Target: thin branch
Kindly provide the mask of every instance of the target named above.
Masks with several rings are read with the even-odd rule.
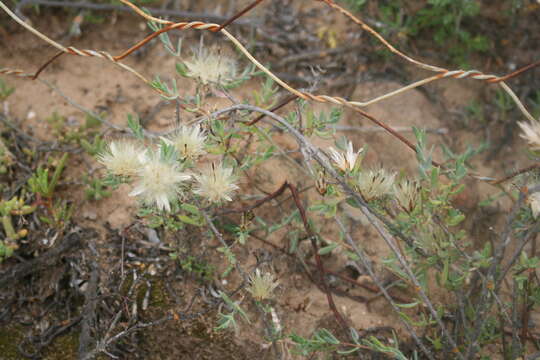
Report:
[[[397,314],[399,314],[401,311],[396,304],[382,283],[373,270],[371,265],[363,251],[359,248],[345,228],[340,219],[336,216],[334,219],[339,226],[348,244],[353,248],[356,255],[358,256],[360,263],[366,270],[373,281],[379,288],[381,292]],[[433,360],[435,359],[432,353],[427,348],[410,324],[400,316],[398,315],[399,318],[411,335],[426,357]]]
[[[520,175],[531,171],[540,168],[540,164],[534,164],[518,170],[501,179],[489,182],[492,183],[490,184],[496,185],[500,184]]]
[[[242,10],[232,17],[224,22],[216,31],[217,32],[221,31],[223,29],[241,17],[261,3],[264,0],[255,0],[255,1]]]
[[[383,228],[377,220],[379,220],[389,228],[394,228],[388,221],[372,211],[363,198],[348,185],[321,154],[320,150],[314,146],[300,133],[290,124],[286,120],[275,114],[266,110],[250,105],[240,104],[236,106],[241,106],[247,110],[257,111],[265,114],[278,122],[288,130],[296,139],[306,157],[311,157],[317,161],[326,171],[331,176],[336,179],[345,192],[356,200],[360,209],[377,231],[395,255],[405,272],[410,278],[428,309],[431,315],[436,321],[449,345],[460,359],[464,359],[463,355],[457,348],[455,341],[449,334],[440,317],[429,299],[423,290],[421,285],[390,235],[387,230]],[[401,237],[406,238],[401,234],[397,234]]]

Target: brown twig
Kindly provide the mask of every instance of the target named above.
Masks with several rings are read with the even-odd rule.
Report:
[[[311,242],[313,249],[317,267],[320,275],[320,282],[327,299],[330,308],[339,324],[343,327],[346,331],[349,327],[337,308],[334,301],[325,278],[325,270],[319,252],[316,236],[312,231],[309,224],[304,206],[302,204],[297,190],[295,186],[285,181],[278,189],[264,198],[256,202],[253,205],[238,211],[249,211],[279,196],[287,189],[291,192],[293,199],[298,210],[305,230]]]
[[[380,291],[377,286],[370,284],[360,282],[342,274],[338,272],[330,270],[325,268],[324,271],[326,274],[334,276],[339,278],[343,281],[348,283],[352,285],[360,287],[370,292],[378,294]],[[253,238],[258,240],[289,256],[294,257],[294,254],[292,254],[285,249],[282,248],[273,243],[254,234],[250,233],[249,235]],[[392,294],[391,297],[396,301],[403,303],[410,303],[414,301],[409,298],[405,298],[400,295],[396,295]],[[306,264],[312,267],[317,267],[317,265],[310,262],[306,262]],[[372,300],[372,297],[368,302]]]
[[[274,112],[288,104],[292,101],[298,98],[298,96],[293,94],[294,95],[289,95],[276,105],[267,111]],[[265,114],[261,114],[258,116],[253,120],[247,123],[245,124],[249,126],[250,126],[255,124],[261,120],[266,116]]]
[[[224,28],[229,25],[237,19],[244,15],[252,9],[261,3],[264,0],[256,0],[245,8],[229,19],[222,24],[216,31],[217,32],[221,31]]]
[[[32,80],[36,80],[41,72],[49,65],[65,53],[66,52],[61,51],[57,53],[40,67],[36,72],[31,78]]]
[[[333,313],[336,318],[345,331],[349,328],[346,322],[342,316],[339,312],[335,304],[324,275],[325,272],[322,260],[320,256],[317,241],[316,235],[312,231],[307,219],[307,217],[305,209],[301,203],[297,190],[295,186],[286,182],[285,181],[285,186],[291,191],[295,204],[299,211],[305,230],[310,238],[314,253],[315,258],[320,274],[320,280],[326,295],[329,306]]]
[[[40,271],[45,268],[51,266],[57,262],[61,256],[79,245],[82,241],[97,235],[92,229],[91,231],[77,232],[73,232],[67,235],[60,244],[44,253],[39,257],[29,261],[14,266],[4,273],[0,274],[0,289],[9,284],[17,282],[18,280],[35,272]]]
[[[96,261],[92,258],[91,263],[92,270],[85,294],[85,302],[82,313],[81,330],[79,337],[79,358],[84,358],[90,349],[90,345],[93,339],[91,332],[91,327],[95,325],[96,317],[97,296],[99,276],[99,269]]]
[[[496,79],[487,80],[488,83],[497,83],[508,80],[509,79],[517,76],[531,69],[539,66],[540,64],[540,59],[539,61],[532,63],[521,68],[509,74],[500,77]]]
[[[540,164],[534,164],[516,171],[509,175],[501,179],[489,182],[489,183],[493,185],[497,185],[507,181],[517,176],[530,171],[536,169],[540,168]]]

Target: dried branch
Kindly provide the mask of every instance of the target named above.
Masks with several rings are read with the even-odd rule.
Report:
[[[356,265],[362,265],[366,270],[373,281],[378,287],[397,315],[401,311],[396,304],[386,289],[384,285],[377,276],[363,251],[359,248],[345,228],[345,227],[339,218],[335,216],[335,220],[344,235],[347,242],[353,249],[355,253],[358,256],[360,263]],[[399,318],[411,335],[424,354],[429,359],[435,359],[432,353],[427,348],[410,324],[401,317]],[[359,263],[356,260],[355,263]]]
[[[91,332],[91,328],[95,325],[96,317],[97,296],[99,276],[99,268],[97,263],[95,260],[91,260],[91,266],[92,268],[87,288],[85,294],[85,303],[83,307],[82,314],[83,317],[81,327],[81,332],[79,336],[79,358],[84,358],[88,352],[93,338]]]
[[[84,231],[78,232],[80,231],[75,230],[66,235],[63,240],[53,248],[42,254],[38,258],[13,266],[0,275],[0,288],[16,282],[20,279],[31,274],[42,270],[55,264],[61,256],[77,247],[81,245],[82,242],[98,235],[93,229],[87,229]]]

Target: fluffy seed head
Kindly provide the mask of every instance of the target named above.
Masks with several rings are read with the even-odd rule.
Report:
[[[206,139],[206,135],[199,125],[193,126],[186,126],[182,125],[176,129],[173,134],[167,137],[162,137],[162,140],[171,145],[175,148],[182,158],[194,160],[200,156],[205,154],[204,147]]]
[[[215,83],[226,84],[232,81],[235,77],[237,72],[236,67],[236,62],[232,59],[222,55],[217,55],[211,52],[201,48],[192,58],[190,61],[183,61],[188,70],[187,75],[197,79],[203,84]]]
[[[332,147],[329,148],[331,158],[338,168],[345,172],[354,170],[359,155],[363,152],[364,148],[361,148],[355,153],[353,149],[353,144],[349,140],[346,153],[336,150]]]
[[[212,202],[217,203],[224,201],[232,201],[231,197],[236,189],[240,188],[235,184],[236,178],[232,173],[234,169],[225,167],[221,164],[217,165],[212,164],[211,166],[203,169],[200,174],[194,175],[198,183],[193,193],[203,196]]]
[[[408,212],[412,211],[415,207],[418,201],[419,197],[419,187],[417,182],[406,179],[399,183],[394,186],[394,193],[395,197],[399,204],[404,210]]]
[[[251,274],[249,278],[249,284],[246,290],[251,293],[251,294],[255,300],[260,301],[271,298],[274,290],[280,283],[274,279],[274,275],[270,273],[261,274],[260,270],[256,269],[255,273]]]
[[[532,213],[535,220],[538,216],[540,212],[540,192],[536,192],[528,196],[529,203],[532,211]]]
[[[98,161],[105,166],[110,173],[119,176],[126,176],[130,177],[136,175],[141,166],[141,159],[144,155],[146,151],[132,141],[126,140],[117,140],[112,142],[108,145],[108,149],[98,155]]]
[[[518,122],[518,124],[523,132],[519,135],[528,142],[529,146],[532,150],[540,150],[540,121],[529,122],[531,123],[523,122]]]
[[[378,198],[391,192],[394,182],[396,173],[390,173],[383,169],[377,170],[365,170],[360,172],[357,179],[357,184],[359,191],[367,202],[368,201]]]
[[[179,186],[181,182],[189,180],[192,177],[186,173],[181,171],[178,165],[173,161],[164,160],[154,154],[146,158],[142,166],[137,173],[137,182],[135,187],[129,196],[137,196],[146,204],[151,206],[155,205],[160,210],[171,211],[170,202],[179,196]]]

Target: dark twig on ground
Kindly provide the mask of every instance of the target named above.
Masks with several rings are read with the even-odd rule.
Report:
[[[49,345],[59,336],[63,334],[82,320],[82,316],[80,315],[73,318],[51,326],[38,336],[31,335],[27,337],[18,345],[18,349],[21,354],[28,358],[37,359],[41,358],[41,353],[43,349]],[[34,352],[30,352],[29,348],[32,348]]]
[[[92,259],[90,263],[92,268],[89,281],[85,293],[85,303],[83,307],[82,314],[83,318],[81,326],[81,332],[79,338],[79,358],[84,358],[90,349],[90,346],[93,341],[93,337],[91,333],[93,327],[95,327],[96,317],[96,310],[98,294],[99,268],[97,262]]]
[[[65,236],[62,242],[53,248],[44,253],[37,258],[11,267],[5,272],[0,275],[0,288],[12,283],[16,282],[22,278],[35,272],[40,271],[55,264],[61,256],[81,245],[82,242],[91,238],[97,236],[96,231],[87,228],[85,231],[74,231]]]

